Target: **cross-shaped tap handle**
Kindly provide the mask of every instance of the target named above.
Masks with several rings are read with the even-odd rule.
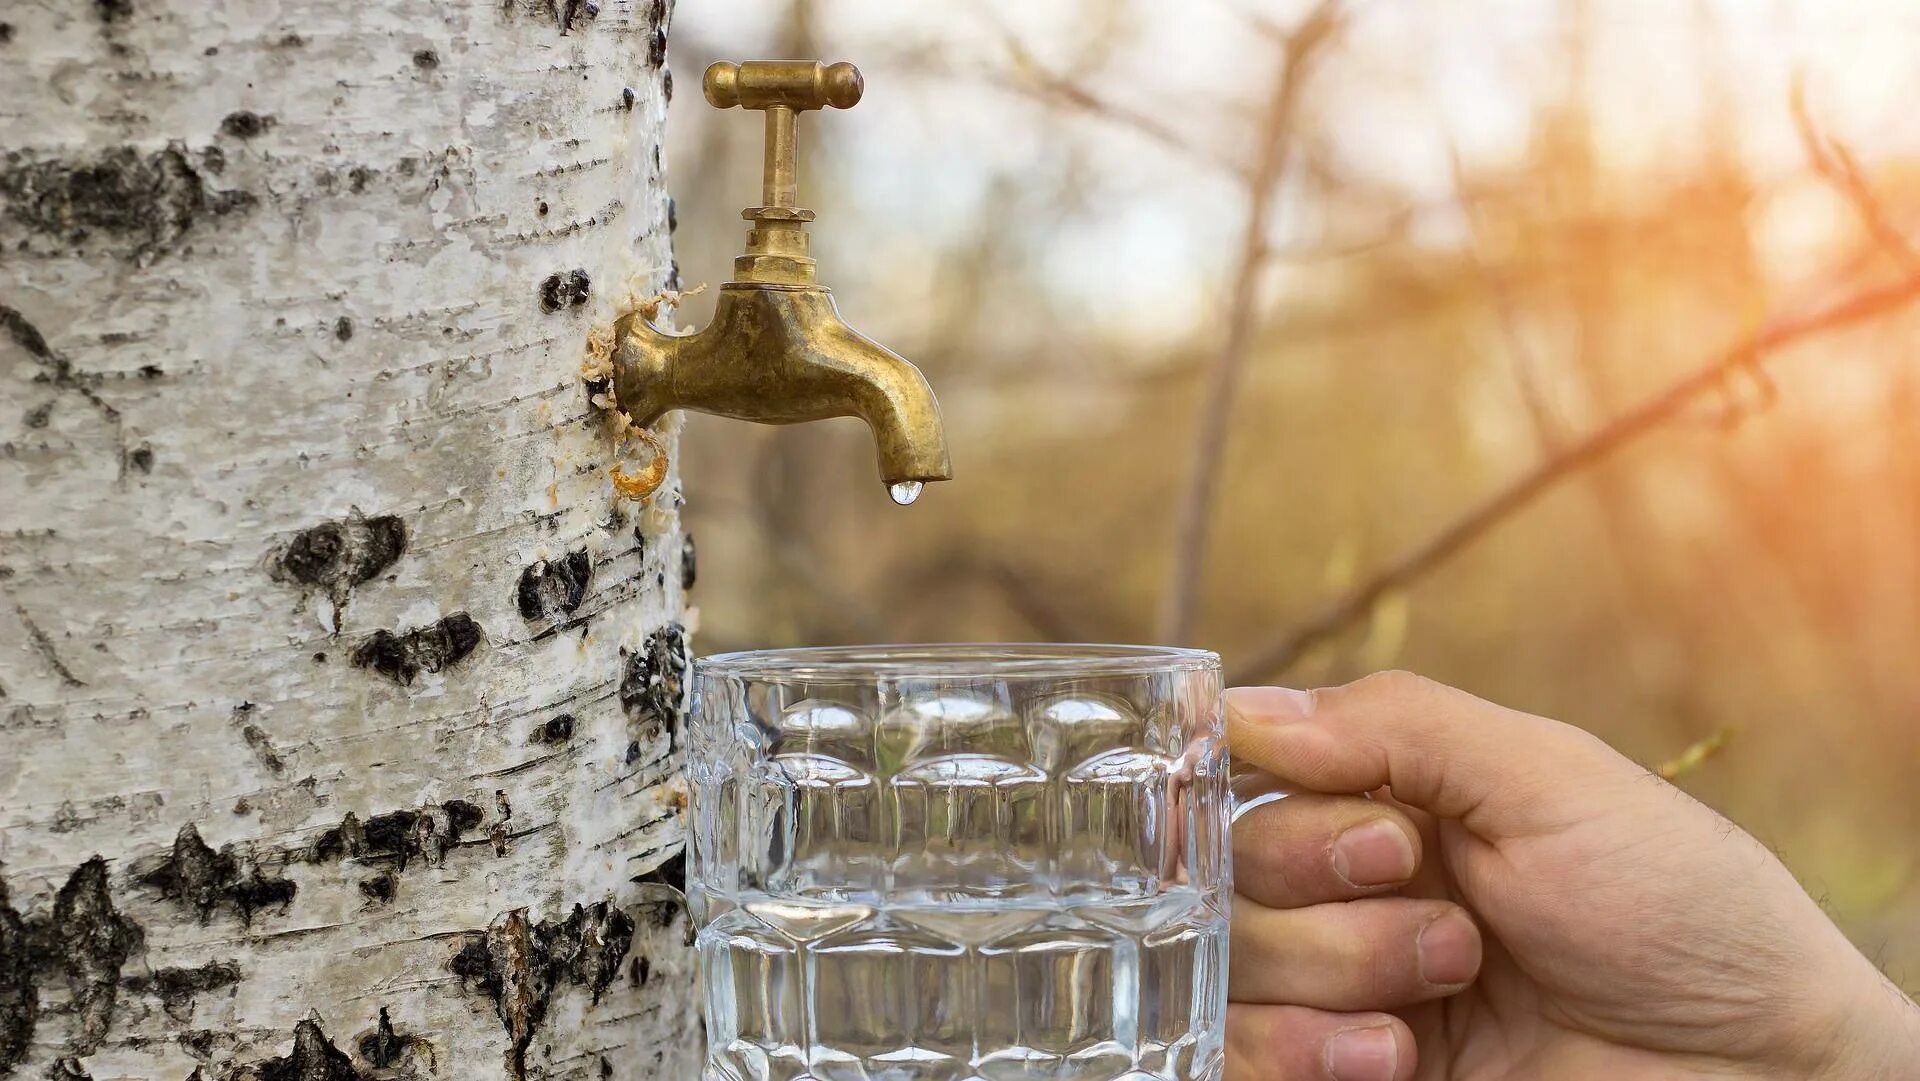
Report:
[[[856,66],[845,62],[828,65],[818,61],[718,61],[707,68],[703,81],[704,96],[713,107],[756,109],[766,112],[766,133],[763,190],[763,208],[795,208],[797,193],[795,130],[798,112],[828,108],[850,108],[860,100],[865,85]]]

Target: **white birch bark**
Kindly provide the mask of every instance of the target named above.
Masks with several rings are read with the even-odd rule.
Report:
[[[577,374],[588,327],[627,285],[658,289],[673,278],[659,143],[665,112],[665,1],[503,0],[425,4],[388,0],[189,3],[184,0],[8,0],[0,6],[0,906],[0,1077],[294,1080],[691,1077],[699,1040],[678,916],[645,881],[673,879],[681,844],[674,740],[684,705],[683,546],[674,514],[611,499],[611,440]]]

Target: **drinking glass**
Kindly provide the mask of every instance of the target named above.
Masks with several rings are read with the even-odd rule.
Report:
[[[690,739],[693,824],[689,881],[705,1007],[708,1081],[1186,1081],[1221,1076],[1231,884],[1227,776],[1218,657],[1202,650],[1098,645],[946,645],[818,648],[726,654],[698,661]]]

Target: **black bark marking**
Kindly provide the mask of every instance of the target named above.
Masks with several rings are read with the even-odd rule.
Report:
[[[40,331],[17,310],[7,306],[0,306],[0,326],[4,326],[12,340],[35,359],[44,362],[54,360],[54,355]]]
[[[0,22],[0,45],[9,44],[13,40],[14,32],[14,26],[10,23],[4,22]]]
[[[571,713],[561,713],[535,728],[529,737],[532,743],[565,743],[571,739],[575,731],[576,719]]]
[[[235,985],[243,978],[238,965],[228,960],[191,968],[165,968],[156,970],[149,976],[133,976],[123,981],[123,988],[138,993],[153,993],[161,999],[163,1008],[173,1020],[184,1022],[190,1020],[196,997],[200,994]]]
[[[141,940],[140,926],[117,913],[109,894],[107,862],[97,855],[79,865],[56,895],[50,922],[43,935],[65,969],[78,1018],[71,1041],[74,1052],[83,1056],[98,1048],[111,1026],[121,968]]]
[[[649,636],[645,649],[636,653],[623,653],[625,666],[617,696],[630,723],[640,729],[638,739],[650,741],[662,734],[667,735],[669,750],[676,744],[688,705],[688,677],[691,660],[682,625],[669,623]]]
[[[672,71],[668,69],[662,71],[662,92],[664,104],[670,104],[672,100],[674,91],[674,83]]]
[[[93,1081],[92,1077],[78,1058],[69,1056],[57,1060],[50,1066],[46,1076],[49,1081]]]
[[[360,892],[371,902],[384,905],[390,903],[397,894],[398,877],[393,872],[382,872],[361,881],[358,885]]]
[[[287,878],[268,878],[257,866],[249,869],[247,875],[232,885],[231,897],[244,922],[250,924],[254,913],[271,907],[285,913],[297,892],[297,884]]]
[[[241,139],[251,139],[260,135],[277,124],[276,118],[270,115],[257,114],[249,110],[240,110],[227,115],[221,122],[220,129],[224,134]]]
[[[138,471],[144,474],[151,474],[154,460],[153,452],[149,444],[143,442],[125,452],[125,462],[127,467]]]
[[[570,614],[578,608],[585,596],[594,566],[589,553],[584,548],[570,553],[557,561],[540,560],[524,569],[518,581],[516,594],[517,608],[525,620],[532,621]]]
[[[457,663],[473,651],[481,640],[481,630],[466,612],[456,612],[426,627],[412,629],[398,634],[381,628],[354,649],[349,661],[356,667],[369,668],[404,686],[410,685],[420,672],[438,673]]]
[[[333,330],[334,336],[339,342],[347,342],[353,337],[354,329],[351,319],[345,316],[341,316],[336,319]]]
[[[510,1039],[506,1065],[516,1081],[526,1081],[526,1052],[558,989],[571,984],[588,990],[595,1005],[618,976],[633,939],[635,924],[630,916],[605,899],[586,906],[576,904],[565,919],[530,922],[524,909],[515,909],[496,919],[485,932],[471,932],[449,963],[449,970],[491,998]]]
[[[98,382],[98,376],[78,371],[69,360],[51,350],[42,333],[17,310],[0,303],[0,327],[4,327],[12,341],[46,369],[35,380],[46,382],[62,390],[78,394],[96,408],[104,418],[117,425],[120,413],[98,395],[92,384]],[[4,191],[4,177],[0,175],[0,191]],[[50,412],[50,402],[45,408]]]
[[[431,47],[414,52],[412,56],[412,63],[417,67],[423,70],[431,70],[437,68],[439,64],[439,59],[436,52]]]
[[[133,7],[131,0],[94,0],[94,9],[97,16],[103,23],[109,24],[126,20],[132,15]]]
[[[23,606],[14,601],[13,606],[16,617],[26,631],[33,649],[48,665],[60,679],[63,685],[69,688],[82,688],[88,685],[76,676],[60,656],[52,639],[37,623]]]
[[[691,590],[697,581],[697,561],[695,539],[689,531],[683,537],[681,556],[681,582],[683,590]]]
[[[648,63],[657,69],[665,64],[668,42],[668,32],[672,11],[672,7],[668,0],[654,0],[648,11]]]
[[[271,1059],[242,1068],[236,1076],[236,1081],[368,1081],[367,1077],[353,1065],[351,1058],[334,1045],[314,1019],[299,1021],[295,1026],[293,1048],[286,1057]]]
[[[555,272],[542,281],[540,288],[540,298],[542,309],[550,314],[568,306],[580,306],[586,303],[590,293],[590,277],[584,269],[577,268],[564,273]]]
[[[340,858],[391,861],[402,871],[413,858],[423,858],[430,864],[440,863],[446,852],[484,821],[484,811],[472,802],[454,798],[435,807],[397,810],[372,816],[363,823],[355,813],[347,812],[339,825],[324,832],[302,856],[307,862],[322,862]],[[364,882],[361,890],[369,892]]]
[[[622,108],[627,111],[631,111],[634,107],[637,100],[637,96],[635,90],[631,87],[623,87],[621,95]]]
[[[389,568],[404,552],[409,538],[404,520],[390,514],[365,519],[357,511],[342,520],[324,522],[301,531],[270,557],[270,573],[277,579],[326,590],[337,608],[344,606],[353,588],[371,580]]]
[[[55,403],[50,400],[31,409],[24,414],[23,423],[29,429],[45,428],[48,424]]]
[[[32,230],[74,246],[98,233],[126,245],[126,255],[144,265],[165,252],[202,219],[247,211],[259,203],[248,191],[214,191],[195,167],[182,144],[176,143],[144,155],[133,146],[113,147],[92,158],[27,161],[22,153],[9,154],[0,169],[0,195],[6,196],[8,214]]]
[[[222,904],[230,904],[243,921],[250,924],[255,912],[271,907],[285,911],[297,894],[297,884],[287,878],[269,878],[251,860],[244,869],[231,844],[216,851],[207,845],[192,822],[181,828],[169,853],[135,861],[132,873],[136,881],[193,910],[205,925]]]
[[[677,201],[670,195],[667,202],[667,224],[670,235],[677,231]]]
[[[0,1076],[7,1074],[25,1055],[31,1043],[36,1023],[38,988],[33,969],[29,935],[26,924],[12,906],[5,882],[0,879]]]
[[[242,739],[261,763],[276,775],[285,773],[285,763],[274,747],[264,729],[250,720],[255,708],[252,703],[243,703],[234,709],[234,722],[240,725]]]
[[[669,271],[663,286],[666,290],[677,292],[681,290],[682,282],[677,261],[677,255],[672,255],[670,259]]]
[[[426,1042],[419,1037],[397,1030],[391,1020],[388,1008],[384,1006],[380,1008],[378,1021],[374,1031],[361,1037],[358,1044],[361,1057],[377,1069],[386,1070],[402,1065],[415,1045]]]

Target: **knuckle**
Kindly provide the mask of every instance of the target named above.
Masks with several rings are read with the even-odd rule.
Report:
[[[1372,673],[1341,688],[1367,700],[1382,700],[1399,703],[1421,699],[1431,695],[1437,683],[1407,670],[1391,669]]]

